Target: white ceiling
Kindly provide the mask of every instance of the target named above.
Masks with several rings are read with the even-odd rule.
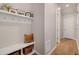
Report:
[[[61,8],[61,12],[64,13],[76,13],[77,11],[77,4],[75,3],[60,3],[56,4],[59,5],[57,6]],[[69,7],[66,7],[66,5],[69,5]]]

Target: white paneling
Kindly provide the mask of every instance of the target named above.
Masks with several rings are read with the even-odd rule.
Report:
[[[51,4],[47,3],[45,5],[45,24],[44,22],[45,28],[45,35],[44,33],[45,37],[45,51],[46,55],[53,47],[54,49],[54,47],[56,44],[56,8],[57,8],[56,4],[49,3]],[[48,45],[49,47],[49,48],[47,47]],[[49,45],[50,45],[51,46],[49,46]]]
[[[36,43],[35,44],[35,50],[41,54],[44,54],[44,4],[42,3],[37,3],[35,4],[31,4],[32,9],[31,9],[34,14],[34,18],[32,19],[34,19],[32,23],[32,31],[34,34],[34,39]]]
[[[45,51],[47,52],[52,49],[50,48],[52,47],[51,44],[51,40],[48,40],[44,43],[46,44],[45,47]],[[50,43],[50,44],[49,45],[49,43]]]
[[[31,24],[26,24],[28,23],[25,24],[21,23],[23,24],[19,23],[15,23],[5,22],[0,22],[0,48],[5,47],[11,45],[12,45],[23,42],[24,38],[24,34],[30,34],[31,32]],[[24,19],[22,18],[14,17],[6,14],[4,15],[5,14],[0,14],[1,18],[0,16],[0,20],[5,20],[3,19],[10,20],[14,18],[14,20]],[[7,19],[4,17],[5,15],[7,18]],[[5,18],[2,18],[3,17]]]
[[[14,44],[19,42],[20,37],[18,36],[20,36],[19,31],[20,31],[18,27],[14,26],[0,26],[0,49],[2,47],[6,47],[6,46]]]

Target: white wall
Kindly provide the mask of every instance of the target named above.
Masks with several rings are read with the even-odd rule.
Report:
[[[50,3],[46,3],[45,6],[45,24],[44,22],[45,28],[45,32],[44,30],[45,34],[44,33],[45,36],[45,53],[47,54],[51,49],[55,47],[56,43],[56,8],[57,8],[56,4]]]
[[[42,3],[38,3],[34,4],[31,4],[31,9],[32,7],[31,11],[32,9],[32,13],[34,13],[34,16],[32,24],[32,31],[34,34],[35,46],[35,50],[41,54],[44,54],[44,4]]]
[[[61,12],[61,14],[60,25],[60,38],[63,38],[63,25],[64,27],[63,22],[63,17],[61,16],[63,16]]]
[[[77,17],[77,26],[76,31],[77,37],[78,47],[79,45],[79,3],[77,6],[77,12],[78,10]]]
[[[32,23],[32,32],[34,33],[34,37],[36,44],[35,43],[35,48],[37,51],[38,52],[42,54],[45,54],[43,53],[47,54],[51,49],[55,47],[56,43],[56,6],[57,8],[56,4],[44,4],[46,5],[42,4],[31,4],[32,6],[32,11],[34,14],[34,19]]]
[[[63,37],[75,39],[76,38],[76,34],[75,30],[77,29],[75,29],[76,25],[75,27],[76,21],[76,14],[70,13],[72,14],[64,14],[63,17],[63,26],[64,24],[63,29]]]
[[[61,13],[63,13],[61,15],[62,16],[62,19],[61,20],[63,21],[61,22],[62,25],[61,26],[63,30],[61,31],[63,35],[63,37],[66,37],[66,38],[72,38],[72,39],[76,39],[76,23],[78,22],[76,20],[77,20],[77,4],[69,4],[69,7],[65,7],[66,4],[64,3],[64,4],[60,4],[60,7],[61,7]],[[62,26],[63,25],[63,26]]]
[[[29,28],[29,25],[26,25],[26,26],[25,25],[17,24],[15,25],[10,24],[8,25],[8,24],[0,24],[0,48],[5,47],[10,45],[13,45],[13,44],[18,44],[18,43],[21,43],[24,42],[24,38],[23,38],[24,36],[22,35],[30,33],[30,30],[29,30],[30,28]],[[26,27],[28,28],[25,30]],[[29,28],[29,29],[28,29]]]

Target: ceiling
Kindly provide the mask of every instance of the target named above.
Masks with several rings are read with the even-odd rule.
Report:
[[[77,11],[77,3],[60,3],[56,4],[59,5],[57,6],[61,8],[61,12],[64,13],[76,13]],[[70,7],[67,6],[68,4],[69,6]]]

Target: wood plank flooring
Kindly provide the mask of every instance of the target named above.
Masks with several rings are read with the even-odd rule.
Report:
[[[78,55],[79,53],[78,54],[78,49],[77,45],[76,40],[71,39],[67,38],[63,38],[59,41],[61,41],[54,51],[53,50],[52,55]]]

